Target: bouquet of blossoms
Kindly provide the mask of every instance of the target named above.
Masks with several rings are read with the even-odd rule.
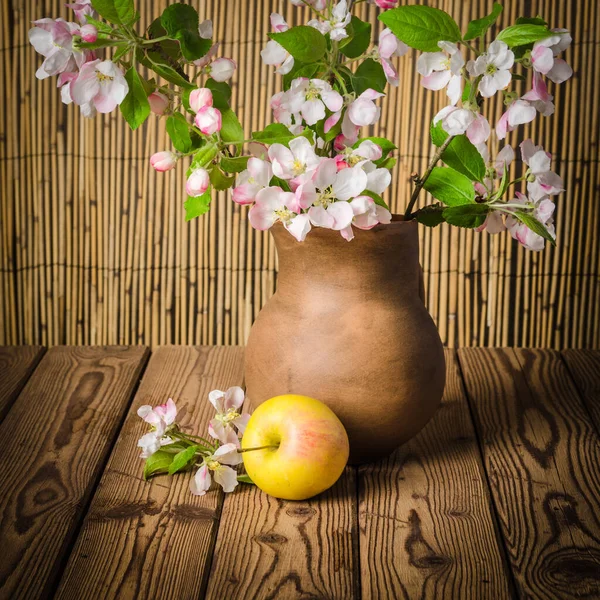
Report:
[[[420,52],[416,63],[423,87],[436,91],[445,90],[449,104],[432,119],[431,138],[436,150],[424,174],[413,174],[414,189],[403,217],[431,227],[443,223],[497,233],[505,229],[525,247],[540,251],[546,239],[554,244],[553,197],[564,190],[561,178],[551,170],[551,155],[528,139],[520,145],[521,175],[511,181],[508,168],[517,153],[508,143],[499,147],[510,131],[540,115],[549,116],[555,109],[547,81],[560,84],[572,76],[572,68],[559,56],[572,42],[565,29],[550,29],[542,18],[518,18],[516,23],[498,32],[496,39],[486,46],[485,35],[503,10],[497,3],[489,15],[470,22],[464,34],[447,12],[421,5],[399,6],[397,0],[368,0],[384,10],[378,18],[387,26],[373,44],[371,26],[352,14],[353,5],[365,0],[290,0],[294,5],[310,7],[312,18],[307,24],[290,28],[281,15],[272,14],[270,39],[261,53],[265,63],[274,66],[283,79],[282,90],[271,98],[274,123],[247,136],[230,105],[230,80],[237,66],[232,60],[218,56],[218,44],[212,41],[212,22],[200,22],[193,6],[172,3],[143,33],[135,30],[139,17],[132,0],[83,0],[71,6],[79,23],[44,18],[34,22],[29,40],[45,60],[36,74],[40,80],[56,74],[64,103],[77,103],[86,117],[110,112],[117,107],[134,130],[153,113],[163,118],[174,149],[157,152],[149,159],[156,171],[172,170],[183,156],[192,158],[187,174],[186,220],[208,212],[212,190],[232,189],[232,201],[249,206],[248,218],[255,229],[266,230],[279,221],[300,242],[316,226],[338,231],[347,240],[353,240],[353,228],[368,229],[392,219],[382,195],[390,183],[396,145],[383,137],[361,137],[362,128],[378,123],[386,85],[399,85],[396,59],[412,49]],[[506,109],[493,129],[483,111],[484,101],[501,93]],[[531,89],[521,96],[509,89],[513,80],[526,78],[513,72],[517,64],[531,71]],[[421,189],[428,191],[436,202],[414,211]]]

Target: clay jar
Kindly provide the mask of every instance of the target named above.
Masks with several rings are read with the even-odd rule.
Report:
[[[440,404],[445,382],[445,362],[443,348],[435,325],[424,305],[422,297],[422,278],[418,255],[417,223],[396,217],[394,222],[365,231],[354,229],[355,239],[348,243],[335,231],[315,227],[300,244],[279,223],[272,228],[279,259],[278,289],[261,311],[251,330],[246,350],[245,379],[247,394],[253,406],[280,394],[293,393],[314,397],[329,405],[342,421],[350,437],[350,463],[368,462],[384,457],[418,433],[430,419]]]

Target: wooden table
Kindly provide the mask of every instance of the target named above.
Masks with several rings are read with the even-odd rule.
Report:
[[[144,347],[58,347],[50,348],[0,348],[0,598],[149,598],[229,600],[235,598],[454,598],[600,598],[600,352],[511,349],[466,349],[447,352],[448,380],[443,406],[424,431],[383,463],[348,469],[332,490],[308,502],[284,502],[267,496],[252,486],[243,485],[226,497],[216,489],[201,498],[188,493],[189,474],[144,481],[136,442],[146,428],[135,412],[141,404],[158,405],[171,396],[177,400],[182,424],[203,431],[211,414],[207,392],[242,383],[242,347],[163,347],[151,353]]]

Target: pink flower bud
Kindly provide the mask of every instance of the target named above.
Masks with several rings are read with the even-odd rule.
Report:
[[[346,147],[346,139],[344,135],[340,133],[336,137],[334,141],[334,149],[338,152],[342,152]]]
[[[186,191],[188,195],[194,197],[199,196],[205,193],[209,186],[210,182],[209,174],[207,170],[203,168],[196,168],[190,175],[186,183]]]
[[[211,135],[220,130],[222,125],[222,118],[219,110],[209,106],[205,106],[200,109],[195,118],[195,123],[202,133],[206,135]]]
[[[175,153],[168,151],[164,151],[153,154],[150,159],[151,164],[154,169],[159,172],[163,172],[168,171],[174,168],[178,159],[177,155]]]
[[[215,81],[222,82],[229,80],[233,75],[236,68],[236,64],[233,60],[226,58],[219,58],[212,63],[210,67],[210,75]]]
[[[375,4],[380,8],[385,10],[386,9],[390,9],[395,8],[398,3],[398,0],[375,0]]]
[[[196,113],[200,111],[203,107],[208,106],[213,106],[213,98],[211,90],[207,88],[199,88],[192,91],[189,96],[189,101],[191,109]]]
[[[162,115],[165,111],[169,105],[169,101],[167,96],[160,92],[153,92],[148,98],[150,106],[152,112],[158,115]]]
[[[98,32],[96,26],[89,24],[85,24],[80,29],[80,35],[84,42],[92,43],[96,41],[98,36]]]

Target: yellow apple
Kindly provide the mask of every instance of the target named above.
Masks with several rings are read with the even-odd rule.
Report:
[[[303,500],[319,494],[333,485],[341,475],[347,462],[349,453],[349,442],[344,426],[330,408],[316,399],[299,395],[282,395],[267,400],[254,411],[245,430],[242,440],[243,460],[248,475],[261,490],[275,497],[290,500]],[[264,446],[272,446],[259,450],[248,450]]]

